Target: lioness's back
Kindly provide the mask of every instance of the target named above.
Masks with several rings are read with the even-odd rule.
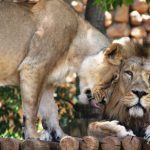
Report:
[[[46,45],[50,53],[54,53],[55,56],[54,50],[58,52],[60,55],[69,49],[69,45],[71,42],[77,31],[77,19],[75,14],[73,10],[62,1],[60,0],[51,0],[47,1],[45,0],[41,0],[41,1],[29,9],[29,7],[7,2],[0,2],[0,81],[2,78],[6,78],[17,72],[19,65],[30,52],[32,38],[36,36],[35,34],[39,34],[36,38],[38,41],[35,46],[38,44],[41,50],[45,50],[44,46]],[[42,38],[39,33],[39,28],[45,34]],[[52,55],[51,57],[56,58]],[[41,41],[38,39],[41,38]],[[37,47],[34,48],[37,49]]]

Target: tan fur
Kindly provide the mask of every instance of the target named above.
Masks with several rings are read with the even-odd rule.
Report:
[[[97,134],[102,135],[103,135],[107,129],[108,135],[112,135],[112,133],[118,136],[123,137],[127,135],[133,135],[142,136],[146,135],[146,139],[150,142],[150,137],[149,139],[150,131],[149,127],[150,123],[150,116],[149,112],[150,108],[150,60],[146,58],[150,57],[149,56],[148,53],[149,49],[145,49],[140,46],[136,45],[132,43],[127,43],[129,44],[123,47],[126,51],[124,51],[127,57],[124,56],[126,59],[122,62],[121,69],[119,76],[119,81],[116,83],[112,92],[112,96],[110,96],[110,99],[106,107],[104,114],[104,118],[111,120],[118,120],[121,124],[125,125],[125,126],[119,125],[118,122],[108,121],[100,122],[96,122],[89,125],[89,133],[98,136]],[[125,127],[128,127],[127,128],[132,130],[133,131],[129,131],[125,130]],[[119,129],[124,128],[124,131],[122,130]]]
[[[81,18],[62,0],[41,0],[36,4],[29,7],[12,3],[5,2],[0,2],[0,34],[0,85],[20,85],[21,90],[25,125],[25,138],[38,138],[39,136],[36,131],[35,125],[36,121],[37,112],[40,112],[45,123],[45,129],[49,131],[43,133],[46,134],[41,137],[48,140],[52,138],[47,135],[56,130],[57,140],[64,135],[60,127],[59,126],[57,113],[53,113],[57,108],[53,101],[53,93],[55,85],[61,83],[69,72],[77,72],[81,78],[81,93],[85,94],[83,89],[90,88],[91,91],[96,81],[100,81],[99,76],[100,70],[109,65],[113,67],[109,74],[109,79],[111,79],[114,71],[116,72],[119,60],[115,65],[116,57],[105,58],[109,55],[104,54],[104,50],[109,44],[109,40],[87,22]],[[89,74],[88,69],[90,70],[90,64],[84,62],[93,62],[92,64],[95,68],[92,76]],[[103,61],[104,59],[110,61],[110,63]],[[109,72],[106,68],[104,71]]]

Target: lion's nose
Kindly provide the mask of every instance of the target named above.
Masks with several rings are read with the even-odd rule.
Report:
[[[148,94],[148,93],[144,91],[132,90],[133,93],[138,97],[139,97],[139,99]]]

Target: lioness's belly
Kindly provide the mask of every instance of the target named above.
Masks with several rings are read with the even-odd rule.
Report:
[[[29,14],[28,10],[24,10],[21,6],[17,6],[16,4],[0,2],[0,84],[3,80],[3,82],[7,80],[8,82],[7,78],[10,78],[9,80],[13,80],[11,78],[14,80],[17,80],[17,71],[20,64],[22,62],[26,55],[28,50],[29,44],[30,41],[34,32],[33,31],[34,24]]]

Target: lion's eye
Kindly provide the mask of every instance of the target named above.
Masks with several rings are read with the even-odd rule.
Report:
[[[133,76],[133,73],[130,71],[128,70],[123,73],[126,73],[132,80]]]

